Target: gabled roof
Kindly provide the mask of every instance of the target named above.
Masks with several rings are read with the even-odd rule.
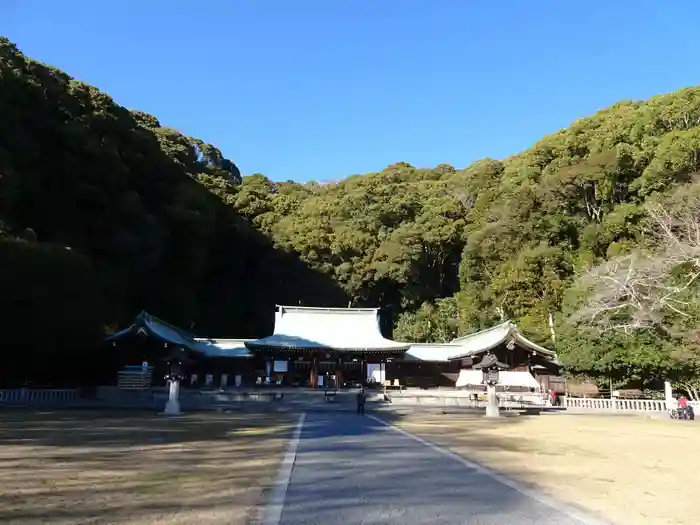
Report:
[[[455,339],[450,343],[458,345],[462,348],[459,353],[450,357],[454,359],[480,354],[507,342],[511,341],[540,355],[551,358],[556,358],[556,353],[541,346],[527,339],[520,331],[515,324],[510,321],[506,321],[489,329]]]
[[[247,358],[252,356],[251,351],[245,346],[245,342],[251,341],[254,339],[222,339],[200,338],[195,338],[201,351],[208,357],[241,358]]]
[[[105,338],[105,341],[115,341],[125,336],[142,334],[142,335],[155,338],[167,343],[198,351],[198,344],[192,334],[186,331],[176,327],[142,310],[135,318],[130,326]]]
[[[446,362],[456,359],[479,355],[511,340],[516,344],[528,349],[553,362],[558,363],[555,352],[547,349],[527,339],[512,322],[508,321],[487,329],[465,336],[457,338],[448,343],[415,343],[411,345],[405,355],[405,361]]]
[[[392,341],[383,337],[379,324],[379,308],[335,308],[288,306],[277,305],[273,335],[244,344],[251,349],[260,349],[271,348],[278,349],[362,351],[385,351],[402,352],[408,349],[411,344]]]
[[[438,362],[446,362],[450,360],[451,356],[459,353],[461,348],[460,345],[448,343],[412,343],[404,357],[404,360],[409,361]]]

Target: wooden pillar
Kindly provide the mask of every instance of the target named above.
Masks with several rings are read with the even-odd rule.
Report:
[[[312,388],[316,388],[317,384],[318,373],[317,368],[317,361],[315,357],[314,357],[311,364],[310,371],[310,385]]]
[[[342,388],[344,381],[343,369],[344,363],[342,357],[339,357],[336,362],[336,372],[335,370],[336,378],[336,386],[338,389]]]

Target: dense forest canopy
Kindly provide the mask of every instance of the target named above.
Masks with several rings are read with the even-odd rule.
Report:
[[[700,166],[700,88],[689,88],[641,102],[624,101],[540,140],[525,152],[502,160],[483,159],[461,170],[445,163],[426,170],[401,161],[375,173],[355,175],[331,184],[275,182],[260,173],[242,177],[237,167],[215,147],[162,125],[154,116],[120,107],[107,95],[55,69],[25,57],[6,38],[0,41],[0,246],[3,317],[5,351],[23,355],[12,373],[44,374],[33,356],[51,364],[71,353],[92,352],[102,335],[143,309],[202,334],[222,336],[262,336],[269,331],[274,303],[381,306],[396,340],[445,341],[509,318],[535,339],[549,345],[548,313],[557,320],[558,349],[569,371],[614,380],[619,384],[642,383],[667,375],[691,382],[697,375],[697,281],[691,279],[677,298],[685,308],[673,310],[674,302],[654,303],[666,323],[616,323],[635,330],[618,330],[600,325],[591,309],[611,275],[600,268],[635,255],[658,261],[666,252],[655,250],[661,231],[654,214],[664,210],[692,221],[699,186],[694,177]],[[658,278],[667,287],[693,273],[692,259],[670,261]],[[617,315],[639,315],[622,307]]]

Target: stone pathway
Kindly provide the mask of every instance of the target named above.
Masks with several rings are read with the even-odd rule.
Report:
[[[525,494],[477,469],[444,454],[429,445],[387,426],[369,416],[362,417],[351,414],[307,413],[300,432],[294,464],[282,505],[275,516],[266,520],[266,525],[354,525],[418,525],[460,524],[481,525],[585,525],[602,523],[579,515],[562,505],[549,506],[544,498]]]

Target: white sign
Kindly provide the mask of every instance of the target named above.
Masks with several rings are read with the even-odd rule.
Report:
[[[213,374],[206,374],[205,379],[205,383],[208,387],[212,385],[213,381]]]
[[[288,361],[286,360],[275,360],[274,363],[273,368],[274,372],[283,373],[287,373],[288,371]]]
[[[220,387],[221,389],[225,389],[227,387],[228,383],[228,374],[222,374],[221,376],[220,383]]]

